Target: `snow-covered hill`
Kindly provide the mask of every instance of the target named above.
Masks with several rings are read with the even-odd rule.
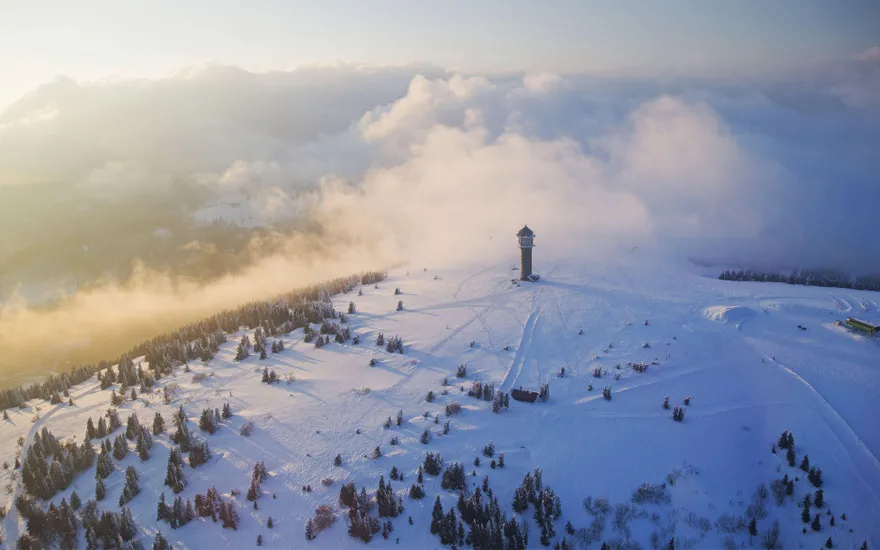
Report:
[[[147,462],[131,452],[105,481],[107,496],[97,507],[117,511],[126,465],[137,467],[142,491],[129,503],[143,543],[149,547],[158,529],[178,548],[252,548],[260,534],[266,548],[351,548],[364,544],[346,534],[348,518],[338,501],[340,486],[350,481],[372,493],[395,466],[405,478],[391,483],[405,505],[387,541],[377,533],[370,547],[418,549],[441,548],[440,538],[429,533],[432,507],[438,494],[445,513],[458,499],[458,493],[442,489],[440,476],[424,476],[425,499],[413,500],[406,494],[428,452],[439,452],[445,463],[463,462],[471,488],[482,485],[484,476],[507,517],[513,517],[512,499],[525,474],[540,466],[544,484],[560,495],[562,511],[551,546],[565,537],[575,547],[584,546],[590,526],[602,524],[583,506],[586,498],[606,497],[612,506],[594,548],[604,541],[652,546],[652,533],[664,548],[673,537],[678,548],[760,547],[762,537],[724,527],[745,516],[759,485],[790,477],[794,492],[778,506],[771,491],[756,527],[763,534],[777,519],[785,548],[819,548],[830,536],[836,549],[880,546],[880,399],[880,343],[835,325],[850,314],[880,320],[880,297],[877,293],[714,280],[682,270],[645,265],[635,257],[598,268],[573,259],[540,266],[541,281],[514,285],[510,263],[451,269],[416,266],[395,270],[386,281],[333,299],[338,312],[357,304],[346,324],[361,341],[314,348],[299,329],[283,339],[287,349],[262,361],[254,354],[240,362],[233,361],[237,342],[246,331],[233,334],[209,364],[194,363],[159,382],[153,393],[118,407],[123,420],[134,411],[146,426],[159,411],[170,427],[173,412],[183,405],[193,433],[208,441],[214,457],[198,468],[183,467],[188,484],[180,496],[189,499],[213,486],[235,504],[240,520],[235,532],[202,517],[177,530],[156,519],[157,502],[164,491],[169,504],[175,495],[163,484],[170,447],[169,431],[155,437]],[[83,439],[89,416],[96,421],[108,409],[111,389],[101,390],[94,378],[70,391],[75,406],[33,401],[0,424],[0,460],[10,464],[39,430],[46,426],[60,439]],[[819,533],[801,521],[801,501],[816,490],[798,467],[788,467],[785,450],[770,452],[785,429],[794,435],[797,464],[808,454],[811,466],[822,468],[824,497]],[[518,387],[534,390],[549,382],[549,399],[531,404],[510,400],[510,408],[494,415],[491,402],[466,395],[475,380],[507,392]],[[10,503],[23,490],[11,467],[2,471],[2,502],[10,508],[4,541],[13,542],[26,526]],[[306,521],[322,503],[336,508],[337,522],[310,542],[303,536]],[[213,436],[198,430],[199,414],[229,402],[233,413]],[[254,464],[262,460],[269,471],[257,509],[245,498]],[[55,497],[56,504],[75,489],[83,501],[95,497],[94,466]],[[633,503],[633,492],[643,484],[666,484],[661,503]],[[375,344],[378,334],[403,337],[404,354],[392,354]],[[532,505],[516,518],[529,524],[529,547],[541,547]],[[506,464],[493,470],[482,449],[491,442]],[[666,398],[686,411],[681,423],[662,404]],[[271,386],[260,382],[266,366],[283,380]],[[164,386],[176,387],[171,404],[162,403]],[[460,402],[462,412],[446,417],[447,404]],[[246,421],[255,425],[250,438],[238,434]],[[428,444],[419,441],[426,428],[434,435]],[[466,378],[455,377],[461,364],[467,365]],[[632,364],[649,364],[646,371],[637,373]],[[565,533],[569,520],[576,534]],[[612,399],[601,396],[609,385]]]

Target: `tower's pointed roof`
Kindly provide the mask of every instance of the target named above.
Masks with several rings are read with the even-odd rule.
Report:
[[[526,225],[523,226],[523,227],[516,235],[520,237],[530,237],[534,236],[534,232]]]

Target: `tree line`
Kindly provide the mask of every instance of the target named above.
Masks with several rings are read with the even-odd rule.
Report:
[[[272,299],[248,303],[233,309],[225,310],[202,320],[160,335],[136,345],[116,359],[75,366],[65,373],[48,375],[42,382],[0,390],[0,410],[23,406],[30,399],[52,400],[54,396],[62,394],[66,397],[71,387],[87,380],[98,371],[106,370],[113,364],[131,364],[131,358],[144,356],[152,371],[158,374],[167,372],[175,366],[199,359],[210,360],[225,339],[225,333],[236,332],[242,326],[252,329],[260,326],[267,335],[287,333],[311,323],[320,323],[325,319],[339,317],[330,301],[330,296],[351,291],[358,285],[378,283],[388,275],[384,272],[370,271],[296,289]]]
[[[720,274],[719,280],[767,282],[775,282],[807,286],[832,287],[862,290],[880,291],[880,275],[864,275],[853,278],[848,274],[829,271],[816,271],[806,270],[794,271],[787,275],[780,273],[767,272],[739,269],[741,270],[726,270]]]

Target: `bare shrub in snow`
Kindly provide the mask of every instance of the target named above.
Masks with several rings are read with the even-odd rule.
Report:
[[[642,504],[649,503],[654,504],[669,503],[671,499],[666,490],[666,484],[651,484],[645,483],[633,492],[632,501],[637,504]]]
[[[620,504],[615,507],[615,511],[612,527],[614,531],[624,537],[625,541],[629,541],[631,537],[631,531],[629,527],[629,523],[633,518],[647,517],[647,513],[637,511],[636,508],[626,504]]]
[[[577,529],[572,536],[573,539],[581,544],[581,547],[587,547],[601,539],[605,528],[605,514],[594,517],[589,527]]]
[[[775,479],[771,484],[771,491],[774,497],[774,499],[777,505],[782,505],[785,499],[787,492],[787,484],[784,480],[780,479]]]
[[[694,529],[699,530],[703,532],[707,532],[711,530],[711,522],[706,518],[698,516],[694,513],[690,512],[686,519],[687,524]]]
[[[193,375],[192,380],[193,383],[199,383],[205,380],[209,377],[206,373],[197,373]]]
[[[321,480],[322,485],[326,486],[330,486],[334,484],[335,480],[332,478],[326,477]]]
[[[766,518],[767,514],[764,504],[769,496],[769,492],[766,485],[762,483],[758,487],[752,498],[752,503],[747,507],[746,516],[750,519],[757,520]]]
[[[336,519],[335,513],[332,507],[328,505],[321,505],[316,508],[314,524],[317,531],[320,532],[330,527]]]
[[[241,426],[240,431],[240,435],[245,436],[249,436],[252,434],[253,430],[253,423],[251,422],[247,422]]]
[[[717,532],[730,534],[748,531],[748,523],[744,517],[727,514],[722,514],[716,521],[715,525]]]
[[[593,497],[587,497],[583,503],[586,510],[593,516],[607,514],[610,510],[610,504],[607,498],[602,497],[598,497],[594,500]]]
[[[454,401],[446,405],[446,409],[445,411],[447,416],[455,415],[461,412],[462,408],[461,404]]]
[[[782,546],[779,535],[779,523],[777,519],[769,529],[762,534],[761,547],[765,550],[781,550]]]
[[[292,374],[287,374],[285,377],[285,381],[287,385],[289,385],[296,381],[295,376]]]

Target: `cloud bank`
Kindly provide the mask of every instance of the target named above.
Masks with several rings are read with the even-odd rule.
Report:
[[[8,303],[0,312],[0,348],[22,350],[60,333],[67,342],[92,342],[117,330],[140,336],[236,303],[259,298],[323,277],[405,261],[432,265],[512,258],[512,234],[525,222],[537,230],[543,255],[577,254],[595,257],[637,245],[674,258],[692,257],[727,265],[775,269],[827,267],[859,272],[880,271],[880,247],[875,223],[880,197],[880,109],[872,99],[880,60],[873,50],[799,80],[750,82],[621,80],[553,75],[450,75],[437,70],[325,67],[259,75],[228,67],[200,67],[157,81],[80,84],[62,79],[40,88],[0,114],[0,181],[10,185],[64,179],[88,193],[174,192],[175,184],[205,189],[208,199],[194,216],[243,215],[266,225],[294,221],[299,227],[281,253],[256,264],[242,276],[206,284],[173,280],[155,272],[131,282],[79,293],[50,313]]]

